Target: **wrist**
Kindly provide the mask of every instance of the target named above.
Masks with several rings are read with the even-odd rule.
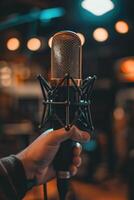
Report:
[[[34,167],[34,166],[28,158],[27,160],[27,155],[26,157],[25,152],[20,152],[20,153],[15,156],[21,161],[21,162],[23,166],[27,180],[29,181],[30,180],[34,180],[35,176],[34,170],[35,172]]]

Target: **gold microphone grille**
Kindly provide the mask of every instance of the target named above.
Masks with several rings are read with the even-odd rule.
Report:
[[[79,38],[76,33],[70,31],[66,31],[64,32],[60,32],[54,35],[52,42],[51,55],[51,79],[60,79],[64,77],[66,73],[71,75],[73,79],[81,79],[81,42]]]

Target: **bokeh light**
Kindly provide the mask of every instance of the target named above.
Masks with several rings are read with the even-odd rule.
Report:
[[[126,74],[131,73],[129,74],[133,73],[134,75],[134,59],[127,59],[129,60],[124,60],[121,65],[121,69],[120,67],[122,73],[128,73]]]
[[[5,66],[1,68],[0,71],[0,81],[2,86],[7,87],[11,85],[12,81],[12,73],[11,69],[7,66]]]
[[[48,41],[48,45],[51,49],[52,45],[52,41],[53,37],[50,37]]]
[[[19,39],[14,37],[15,38],[12,38],[8,39],[7,43],[7,47],[10,51],[14,51],[18,49],[20,45],[20,43]]]
[[[115,25],[115,30],[119,33],[124,34],[128,32],[129,30],[129,26],[125,21],[121,20],[122,21],[118,21]]]
[[[81,33],[77,33],[77,34],[79,37],[81,41],[81,45],[83,46],[85,42],[85,38],[83,34]]]
[[[134,82],[134,57],[132,56],[130,57],[124,58],[119,61],[118,66],[118,71],[117,76],[120,81],[127,82]]]
[[[114,7],[114,3],[110,0],[84,0],[83,2],[82,0],[81,6],[88,11],[97,16],[99,16],[103,15],[108,12],[112,10]]]
[[[107,40],[109,36],[108,31],[106,29],[102,28],[97,28],[93,33],[93,37],[96,41],[101,42],[103,42]]]
[[[27,48],[32,51],[36,51],[40,49],[41,47],[41,43],[40,39],[36,38],[32,38],[28,40],[27,44]]]
[[[119,120],[123,119],[125,114],[123,108],[121,107],[117,107],[114,111],[113,116],[114,114],[114,118],[117,120]]]

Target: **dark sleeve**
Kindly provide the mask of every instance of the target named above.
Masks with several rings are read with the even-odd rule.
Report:
[[[22,164],[21,161],[14,156],[11,156],[7,157],[0,159],[0,200],[18,200],[22,199],[22,198],[25,194],[27,190],[27,182],[25,172]]]

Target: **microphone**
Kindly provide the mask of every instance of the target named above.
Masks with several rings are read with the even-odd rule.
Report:
[[[85,80],[82,80],[82,48],[81,41],[79,37],[75,32],[67,31],[63,31],[56,33],[53,37],[52,41],[51,54],[51,78],[50,85],[40,74],[38,77],[41,87],[44,98],[44,109],[41,123],[41,127],[46,127],[50,126],[50,128],[57,129],[63,127],[68,131],[72,125],[76,125],[79,129],[84,130],[92,134],[94,129],[92,123],[91,115],[90,110],[90,99],[91,93],[96,76],[86,78]],[[65,199],[68,187],[68,180],[71,176],[69,171],[69,167],[72,162],[73,155],[72,154],[72,149],[77,143],[69,139],[61,144],[60,148],[55,158],[54,162],[54,166],[56,170],[57,174],[57,183],[60,196],[61,200]]]
[[[81,67],[82,59],[82,47],[80,39],[77,35],[76,33],[69,31],[61,31],[63,32],[56,33],[53,37],[52,41],[51,54],[51,80],[55,80],[64,79],[62,78],[66,75],[64,74],[70,74],[71,77],[76,80],[81,80],[82,72],[82,65]]]

